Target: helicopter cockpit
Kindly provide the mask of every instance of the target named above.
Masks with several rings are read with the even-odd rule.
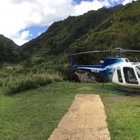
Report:
[[[120,67],[122,66],[117,67],[117,74],[118,82],[120,83],[135,84],[139,84],[138,81],[140,78],[140,65],[138,65],[134,67],[124,66]]]

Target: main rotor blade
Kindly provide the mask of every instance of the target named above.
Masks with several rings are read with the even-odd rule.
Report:
[[[122,50],[125,52],[129,52],[140,53],[140,50]]]
[[[109,50],[104,50],[90,51],[82,52],[71,54],[69,55],[78,55],[82,54],[95,53],[108,52],[115,52],[119,55],[121,52],[125,52],[125,53],[129,52],[136,53],[140,53],[140,50],[127,50],[120,48],[117,48]]]
[[[81,52],[72,54],[70,55],[74,55],[85,54],[91,53],[95,53],[106,52],[110,52],[110,50],[100,50],[98,51],[93,51]]]

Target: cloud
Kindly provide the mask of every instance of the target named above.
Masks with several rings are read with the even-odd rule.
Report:
[[[125,5],[132,2],[132,0],[126,0],[121,4]],[[133,0],[135,1],[137,0]]]
[[[90,10],[96,10],[104,6],[111,6],[109,1],[114,1],[112,0],[96,0],[88,1],[80,0],[82,1],[78,4],[73,0],[1,0],[0,3],[0,20],[1,18],[0,27],[0,34],[2,34],[11,39],[16,43],[20,45],[28,41],[29,41],[29,37],[33,37],[34,36],[31,31],[27,31],[27,27],[29,29],[30,27],[35,26],[50,26],[53,22],[67,18],[70,15],[75,16],[80,15]],[[127,0],[124,2],[126,3],[128,1]]]
[[[32,36],[32,34],[28,31],[21,31],[23,32],[18,32],[10,35],[9,38],[13,38],[11,39],[15,41],[13,42],[15,42],[19,45],[21,45],[29,41],[27,38],[30,36]]]
[[[74,7],[75,11],[76,14],[79,15],[84,13],[90,10],[96,10],[104,6],[103,5],[103,4],[97,0],[91,2],[87,1],[83,1],[78,5],[77,5]]]

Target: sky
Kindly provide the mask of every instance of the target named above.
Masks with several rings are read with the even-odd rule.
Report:
[[[97,10],[103,7],[108,7],[106,8],[112,7],[119,4],[123,4],[124,5],[128,3],[132,2],[132,0],[0,0],[0,34],[3,34],[4,36],[9,38],[13,40],[17,45],[21,45],[37,37],[41,34],[47,30],[50,25],[57,21],[66,19],[69,16],[76,16],[81,15],[91,10]]]

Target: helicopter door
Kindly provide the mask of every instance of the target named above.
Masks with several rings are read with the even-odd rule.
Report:
[[[120,66],[119,68],[118,66],[117,71],[118,81],[122,83],[123,82],[122,77]]]
[[[134,69],[130,67],[125,67],[123,68],[124,76],[126,83],[133,84],[138,84],[138,82],[136,76],[134,72]]]

